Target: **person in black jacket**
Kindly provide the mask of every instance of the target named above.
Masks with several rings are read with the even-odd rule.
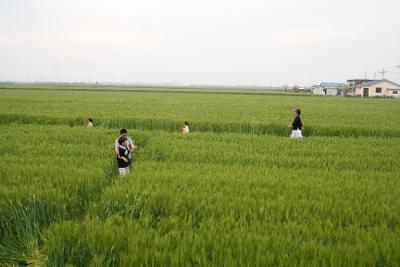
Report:
[[[118,161],[119,174],[122,178],[123,177],[130,173],[130,152],[128,148],[127,149],[128,143],[128,138],[125,136],[120,136],[118,140],[119,146],[118,145],[117,163]]]
[[[300,117],[301,113],[301,111],[299,108],[295,108],[293,111],[295,117],[293,123],[289,125],[289,129],[290,127],[292,130],[291,138],[302,138],[302,133],[303,125]]]

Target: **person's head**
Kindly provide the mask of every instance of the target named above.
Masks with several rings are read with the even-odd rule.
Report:
[[[128,131],[125,129],[121,129],[120,131],[120,135],[123,136],[127,137],[128,135]]]
[[[92,118],[88,118],[88,122],[91,123],[93,123],[94,122]]]
[[[189,122],[187,121],[185,121],[184,124],[184,126],[189,126]]]
[[[125,136],[121,135],[118,140],[119,145],[124,146],[128,145],[127,144],[128,138]]]
[[[294,115],[299,116],[301,115],[301,110],[298,108],[297,108],[293,109],[293,111]]]

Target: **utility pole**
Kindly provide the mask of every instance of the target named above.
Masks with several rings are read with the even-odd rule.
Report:
[[[385,74],[390,72],[388,71],[387,71],[383,68],[381,72],[379,72],[377,73],[382,74],[382,80],[386,79],[385,78]]]

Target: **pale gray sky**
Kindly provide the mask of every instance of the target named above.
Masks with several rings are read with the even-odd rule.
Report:
[[[176,82],[186,84],[259,84],[278,86],[284,84],[314,84],[323,81],[343,81],[350,78],[362,78],[365,70],[371,79],[382,67],[392,71],[400,62],[400,0],[394,0],[214,0],[15,0],[0,0],[0,79],[23,81],[62,81],[163,82]],[[388,79],[400,82],[400,70],[386,75]]]

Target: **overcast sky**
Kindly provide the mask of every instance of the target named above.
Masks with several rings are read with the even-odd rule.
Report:
[[[369,78],[374,78],[374,73],[383,68],[393,71],[400,62],[400,0],[195,0],[0,0],[0,80],[33,81],[95,81],[160,83],[173,82],[184,84],[248,84],[271,85],[295,84],[308,85],[328,81],[342,82],[350,78],[362,78],[365,70]],[[388,79],[400,82],[400,71],[386,74]]]

